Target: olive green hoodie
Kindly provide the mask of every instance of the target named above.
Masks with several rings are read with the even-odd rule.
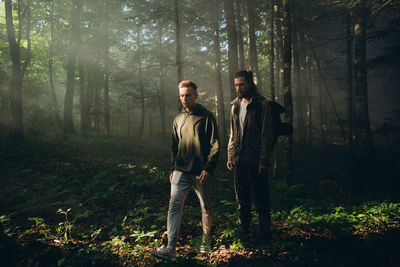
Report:
[[[200,104],[197,104],[189,113],[184,109],[176,116],[173,123],[172,146],[171,161],[172,165],[172,169],[197,175],[201,174],[201,170],[205,170],[211,174],[215,168],[217,163],[219,151],[219,147],[218,130],[215,118],[211,112],[210,112]]]

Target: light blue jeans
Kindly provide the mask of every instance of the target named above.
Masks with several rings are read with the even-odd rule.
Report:
[[[171,183],[171,197],[170,199],[167,223],[168,243],[168,248],[175,248],[179,234],[183,209],[185,200],[190,189],[193,187],[199,199],[202,213],[202,218],[203,234],[208,236],[210,234],[212,223],[211,200],[211,177],[205,183],[201,184],[199,181],[198,176],[178,171],[174,171]]]

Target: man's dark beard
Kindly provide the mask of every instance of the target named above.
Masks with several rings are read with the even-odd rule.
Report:
[[[238,96],[240,99],[243,98],[248,98],[252,96],[252,92],[249,88],[247,91],[241,91],[239,88],[238,92]]]

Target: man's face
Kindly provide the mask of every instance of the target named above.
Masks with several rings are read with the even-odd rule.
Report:
[[[195,90],[191,87],[180,87],[179,90],[180,100],[182,104],[185,109],[191,109],[195,106],[198,95],[196,90]]]
[[[236,87],[236,92],[239,98],[247,98],[250,94],[249,85],[245,79],[244,77],[234,78],[235,89]]]

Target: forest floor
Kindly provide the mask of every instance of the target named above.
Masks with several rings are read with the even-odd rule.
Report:
[[[201,213],[196,195],[192,191],[186,200],[182,222],[181,237],[178,243],[178,261],[174,263],[151,257],[150,250],[166,243],[166,222],[170,188],[169,181],[169,143],[157,144],[146,142],[138,143],[133,140],[97,139],[82,140],[77,138],[68,140],[29,140],[23,145],[12,145],[4,139],[0,143],[0,266],[131,266],[162,265],[266,266],[400,266],[400,202],[399,183],[400,160],[396,151],[379,151],[373,156],[359,158],[345,153],[342,147],[330,147],[323,149],[296,149],[294,178],[289,187],[280,176],[270,179],[273,241],[265,245],[259,240],[256,215],[252,222],[252,234],[250,240],[243,241],[237,233],[236,212],[232,175],[225,167],[225,150],[221,154],[221,158],[213,179],[213,201],[214,223],[212,235],[212,250],[206,255],[198,255],[201,232]]]

